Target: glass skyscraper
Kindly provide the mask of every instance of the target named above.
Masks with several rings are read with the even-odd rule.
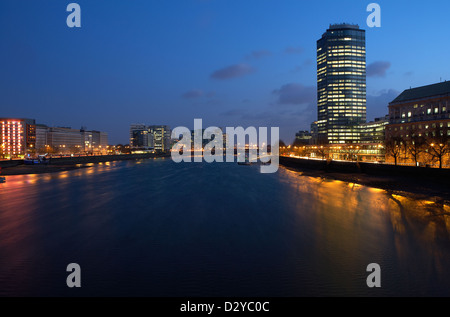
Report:
[[[341,144],[346,143],[360,143],[360,137],[359,124],[366,122],[366,63],[365,30],[360,29],[358,25],[340,24],[334,24],[328,29],[317,42],[317,70],[318,92],[318,139],[319,143]]]

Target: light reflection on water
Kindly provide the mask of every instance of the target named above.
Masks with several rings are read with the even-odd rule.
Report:
[[[299,178],[297,172],[285,171],[287,177],[286,181],[295,189],[291,195],[307,195],[311,201],[306,209],[304,201],[299,201],[297,206],[303,220],[313,226],[317,249],[327,247],[335,266],[342,264],[342,272],[346,268],[353,267],[352,263],[358,263],[359,258],[370,253],[374,262],[380,263],[387,272],[384,279],[384,285],[388,292],[394,295],[405,294],[426,295],[448,293],[450,281],[446,266],[449,262],[450,243],[449,239],[450,219],[450,210],[449,206],[422,199],[414,199],[390,193],[383,190],[317,178]],[[345,261],[346,256],[354,260]]]
[[[55,174],[9,176],[6,183],[0,185],[0,295],[72,295],[65,285],[65,266],[73,261],[81,264],[83,272],[83,288],[77,295],[194,296],[260,296],[449,295],[450,275],[446,267],[450,261],[450,207],[427,200],[402,196],[381,190],[339,181],[308,177],[283,168],[275,175],[261,175],[257,166],[239,166],[235,164],[176,164],[168,160],[158,159],[148,161],[108,163]],[[382,289],[376,290],[366,288],[366,265],[375,262],[382,266]]]

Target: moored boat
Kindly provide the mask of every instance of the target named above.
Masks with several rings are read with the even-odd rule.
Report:
[[[31,165],[40,164],[40,161],[35,159],[26,159],[25,161],[24,159],[24,164],[27,165]]]

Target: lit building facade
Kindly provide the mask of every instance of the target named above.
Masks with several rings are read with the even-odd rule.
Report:
[[[318,142],[322,144],[339,144],[360,143],[359,125],[366,122],[366,57],[365,30],[360,29],[358,25],[337,24],[330,27],[317,42],[317,71],[318,119],[317,123],[318,133]]]
[[[131,124],[130,127],[130,143],[129,143],[132,148],[148,147],[148,140],[146,143],[144,139],[144,134],[148,134],[143,131],[148,131],[147,126],[144,124]]]
[[[149,127],[149,131],[153,134],[154,138],[154,149],[158,151],[162,151],[162,152],[171,150],[170,149],[171,131],[169,126],[163,125],[160,125],[156,126],[151,126]]]
[[[83,129],[74,129],[66,127],[50,127],[40,124],[36,126],[36,148],[38,153],[42,154],[49,153],[78,154],[82,153],[97,154],[106,154],[108,145],[108,135],[106,132],[94,131],[87,131]]]
[[[319,143],[318,140],[319,136],[318,129],[318,122],[316,121],[312,123],[311,124],[311,133],[312,137],[311,144],[316,145]]]
[[[381,118],[375,118],[375,120],[371,122],[360,124],[361,131],[360,129],[361,137],[361,143],[369,143],[384,144],[385,140],[385,133],[386,127],[389,123],[389,115]]]
[[[296,134],[296,139],[291,150],[295,152],[300,156],[318,158],[325,158],[335,160],[362,161],[369,162],[384,162],[386,153],[385,140],[386,128],[389,123],[389,116],[383,117],[374,119],[374,121],[360,124],[358,128],[360,135],[360,139],[359,143],[334,144],[320,144],[314,143],[314,128],[310,134],[306,131],[301,131]],[[310,139],[310,146],[306,141]],[[316,125],[313,123],[312,128]]]
[[[0,136],[1,156],[8,158],[23,158],[27,154],[34,153],[36,146],[36,127],[35,120],[31,119],[0,118]]]
[[[171,147],[171,130],[169,126],[163,125],[153,125],[149,126],[141,124],[132,124],[130,127],[130,144],[132,148],[154,149],[156,151],[160,151],[162,152],[169,151]]]
[[[41,124],[36,124],[36,150],[40,153],[45,152],[48,145],[47,133],[49,128],[45,125]]]
[[[82,148],[85,152],[95,154],[106,154],[108,145],[108,134],[104,132],[96,131],[88,131],[81,129]]]
[[[294,143],[294,145],[300,146],[303,145],[308,145],[312,144],[312,142],[313,136],[311,132],[307,131],[298,131],[300,132],[296,133],[296,137]]]
[[[108,135],[106,132],[96,131],[91,131],[92,135],[92,144],[94,151],[95,152],[99,152],[103,153],[107,151],[108,143]]]
[[[53,148],[62,150],[63,149],[70,149],[79,148],[85,149],[82,140],[82,135],[79,130],[69,128],[57,127],[49,127],[47,134],[47,139],[48,145]]]
[[[406,90],[393,101],[389,105],[389,124],[386,130],[386,136],[387,140],[394,138],[405,141],[407,141],[414,137],[429,139],[436,137],[436,133],[444,133],[450,136],[450,114],[449,110],[450,104],[450,81],[411,89]]]
[[[134,130],[132,136],[132,140],[131,144],[132,144],[134,148],[153,149],[154,149],[154,134],[146,128],[147,129],[141,130]]]

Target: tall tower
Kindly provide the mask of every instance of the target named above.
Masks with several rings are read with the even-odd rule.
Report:
[[[366,63],[365,30],[360,29],[358,25],[340,24],[334,24],[328,29],[317,42],[318,121],[318,133],[319,143],[341,144],[346,143],[360,143],[359,124],[366,122]]]

